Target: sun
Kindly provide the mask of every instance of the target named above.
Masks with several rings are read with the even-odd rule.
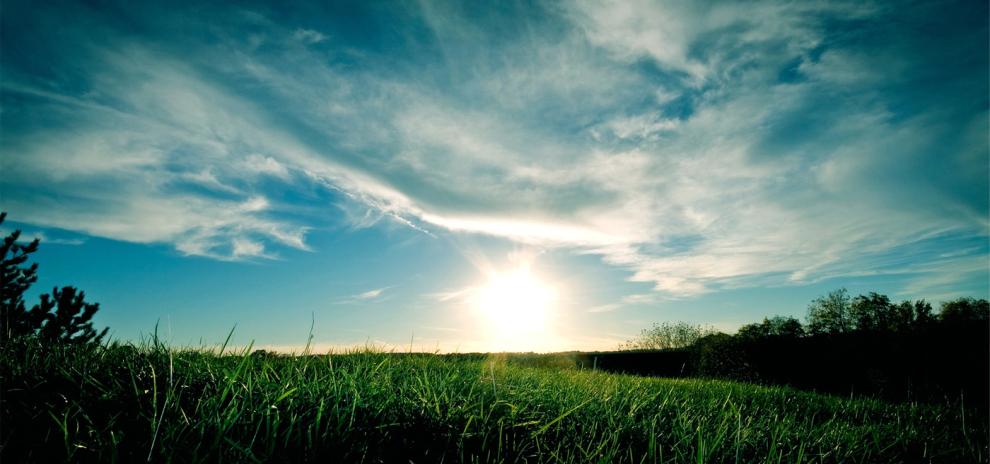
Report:
[[[546,284],[530,271],[528,267],[522,267],[509,272],[492,273],[487,283],[478,289],[475,295],[474,304],[480,316],[481,328],[489,340],[489,345],[493,350],[504,351],[523,351],[538,350],[549,340],[557,295],[556,288]]]

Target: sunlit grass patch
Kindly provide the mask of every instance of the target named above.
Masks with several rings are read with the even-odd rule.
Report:
[[[364,350],[329,355],[287,356],[169,349],[157,343],[103,348],[41,346],[32,342],[16,342],[2,348],[4,461],[63,459],[111,461],[197,461],[480,462],[872,462],[910,461],[973,462],[986,461],[987,419],[963,407],[902,404],[819,395],[780,387],[764,387],[725,381],[633,377],[573,368],[522,367],[505,355],[441,355],[379,352]]]

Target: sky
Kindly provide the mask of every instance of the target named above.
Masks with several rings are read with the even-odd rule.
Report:
[[[657,321],[684,321],[729,331],[771,315],[805,316],[810,300],[836,288],[933,301],[990,294],[990,149],[988,143],[988,7],[986,2],[698,2],[311,2],[287,8],[280,2],[141,4],[137,2],[29,2],[4,1],[0,20],[0,209],[10,213],[2,228],[42,239],[35,296],[57,285],[76,285],[101,306],[96,325],[109,326],[115,339],[136,341],[154,332],[175,345],[197,347],[222,342],[232,330],[235,344],[297,351],[309,341],[319,350],[367,344],[432,351],[609,349]],[[511,346],[500,345],[477,299],[497,276],[521,271],[539,292],[546,330],[519,333]],[[531,303],[511,300],[524,314]]]

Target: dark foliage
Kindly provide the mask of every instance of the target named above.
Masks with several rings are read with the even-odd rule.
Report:
[[[930,401],[965,398],[966,403],[986,409],[990,387],[990,304],[984,299],[962,298],[943,303],[939,314],[934,316],[931,304],[923,300],[894,303],[887,296],[873,292],[851,298],[843,288],[813,301],[809,307],[807,331],[798,319],[778,316],[743,326],[736,335],[712,334],[702,337],[687,348],[642,353],[620,352],[594,354],[597,368],[645,375],[714,377],[785,385],[831,393],[874,395],[893,400]]]
[[[977,324],[981,324],[985,327],[990,317],[990,303],[986,300],[982,299],[978,300],[971,298],[962,298],[943,303],[938,319],[947,324],[956,325],[973,323]]]
[[[37,264],[26,265],[29,255],[37,251],[39,244],[38,238],[26,245],[18,243],[20,231],[16,230],[4,238],[0,254],[0,323],[0,342],[14,338],[34,335],[47,342],[74,343],[99,343],[107,332],[106,328],[97,334],[90,320],[99,308],[99,304],[86,302],[84,293],[71,286],[53,289],[52,294],[42,294],[39,303],[26,311],[23,295],[37,279]],[[6,217],[6,213],[0,213],[0,225]]]
[[[36,239],[26,245],[18,243],[21,233],[18,229],[4,237],[0,250],[0,340],[4,340],[33,333],[40,326],[44,319],[44,314],[34,311],[26,310],[23,295],[27,290],[37,279],[37,264],[26,265],[29,255],[37,251],[40,241]],[[0,226],[6,217],[6,213],[0,213]]]
[[[31,312],[44,315],[44,323],[37,332],[38,336],[44,340],[65,343],[99,343],[107,333],[108,327],[97,333],[92,326],[91,319],[99,308],[99,303],[85,303],[85,293],[69,285],[60,289],[54,287],[52,295],[42,294],[40,303],[32,308]]]
[[[872,332],[880,331],[899,332],[908,330],[916,326],[931,323],[931,306],[923,300],[915,302],[905,301],[899,304],[892,303],[888,297],[871,291],[868,295],[860,295],[854,299],[850,308],[851,317],[856,330]]]
[[[744,348],[747,340],[741,337],[718,333],[704,338],[691,348],[690,353],[692,362],[691,375],[696,376],[718,377],[738,380],[753,381],[759,379],[758,373],[752,368],[751,362]]]
[[[673,349],[660,351],[649,351],[645,350],[635,351],[600,352],[580,352],[567,355],[573,359],[572,366],[583,369],[595,369],[610,372],[652,376],[671,377],[681,377],[690,375],[693,369],[693,359],[688,349]],[[528,366],[537,365],[535,363],[520,363]],[[509,360],[518,363],[514,357]]]
[[[808,307],[808,333],[818,335],[828,334],[833,335],[856,331],[873,332],[885,331],[900,332],[931,324],[934,320],[931,305],[924,300],[893,303],[888,296],[873,292],[853,298],[849,297],[846,289],[839,289],[813,301]],[[966,303],[960,303],[960,307],[965,307]]]
[[[851,300],[845,288],[831,292],[813,301],[808,307],[808,330],[811,334],[842,333],[850,331],[854,328],[850,311]]]
[[[762,323],[747,324],[741,327],[738,332],[739,337],[748,338],[782,337],[795,338],[805,335],[805,331],[800,321],[792,317],[776,316],[772,318],[764,318]]]
[[[727,337],[718,341],[719,347],[699,352],[692,365],[694,375],[757,381],[761,383],[790,385],[801,388],[846,395],[853,393],[876,395],[893,400],[940,401],[965,397],[968,404],[985,406],[990,385],[990,357],[987,350],[990,342],[986,328],[976,325],[952,327],[940,324],[923,330],[907,331],[863,331],[798,338],[767,337],[761,338]],[[724,355],[719,353],[731,353],[738,361],[728,364]],[[722,359],[709,360],[713,355]]]

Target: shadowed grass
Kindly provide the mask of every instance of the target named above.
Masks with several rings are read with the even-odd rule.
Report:
[[[960,406],[900,405],[865,399],[845,399],[780,388],[769,388],[725,381],[643,378],[576,369],[523,367],[504,356],[448,356],[367,352],[292,357],[170,350],[154,341],[142,347],[114,346],[103,348],[41,346],[32,341],[17,341],[1,348],[3,461],[89,460],[114,462],[163,461],[301,462],[306,461],[379,462],[814,462],[979,462],[987,460],[987,419]]]

